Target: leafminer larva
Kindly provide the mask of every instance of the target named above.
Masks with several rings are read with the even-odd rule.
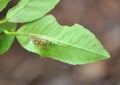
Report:
[[[50,45],[50,41],[49,41],[46,39],[39,37],[33,36],[31,37],[30,38],[30,43],[32,41],[33,42],[38,46],[42,48],[44,48]]]

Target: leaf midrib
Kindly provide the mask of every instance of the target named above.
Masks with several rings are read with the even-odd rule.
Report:
[[[31,33],[32,34],[37,35],[35,36],[39,36],[55,44],[57,43],[54,43],[54,41],[58,43],[62,43],[58,45],[65,45],[66,46],[67,45],[77,48],[84,50],[88,52],[89,52],[99,55],[107,57],[107,56],[100,54],[100,53],[89,50],[78,46],[65,42],[55,39],[52,37],[44,35],[42,35]]]
[[[68,43],[57,40],[55,40],[62,44],[69,45],[69,46],[73,46],[73,47],[81,49],[92,53],[101,55],[102,56],[106,56],[101,54],[97,52],[96,52],[83,48],[79,46],[78,46]]]

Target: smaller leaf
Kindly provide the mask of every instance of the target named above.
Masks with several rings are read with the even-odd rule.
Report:
[[[5,8],[10,1],[11,0],[0,0],[0,12]]]
[[[3,33],[5,32],[3,32],[5,29],[11,31],[15,31],[16,27],[16,24],[11,23],[8,23],[0,25],[0,55],[6,52],[7,51],[8,51],[12,44],[14,40],[15,36],[13,35],[7,35]]]
[[[9,22],[13,22],[22,23],[32,21],[42,17],[51,10],[55,7],[55,5],[61,0],[20,0],[18,4],[14,7],[9,10],[6,17],[7,18]]]

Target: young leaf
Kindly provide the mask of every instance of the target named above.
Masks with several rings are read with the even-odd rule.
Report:
[[[43,16],[55,7],[55,5],[61,0],[20,0],[18,4],[16,6],[9,10],[6,17],[9,21],[10,22],[15,22],[20,23],[32,21],[37,19]]]
[[[92,62],[96,62],[96,61],[109,58],[110,56],[107,51],[103,48],[101,44],[91,32],[83,27],[83,26],[76,24],[70,27],[68,26],[62,26],[58,24],[56,20],[52,15],[49,15],[42,18],[30,23],[28,23],[22,27],[16,32],[20,33],[24,33],[27,34],[28,32],[28,36],[17,36],[17,38],[20,43],[23,47],[29,51],[39,54],[43,57],[49,56],[50,57],[54,59],[59,60],[63,62],[75,65],[78,64],[83,64]],[[44,41],[45,39],[45,43],[41,45],[42,41]]]
[[[0,0],[0,12],[3,10],[10,1],[11,0]]]
[[[14,37],[16,36],[12,35],[7,35],[3,33],[5,32],[2,32],[6,30],[15,31],[16,25],[17,24],[9,23],[5,23],[7,24],[0,25],[0,55],[6,52],[7,51],[8,51],[12,44],[14,40]]]

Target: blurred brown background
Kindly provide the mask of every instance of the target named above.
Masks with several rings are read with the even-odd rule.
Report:
[[[88,64],[84,65],[80,65],[74,66],[70,65],[51,59],[40,59],[38,55],[31,53],[30,53],[25,50],[19,45],[17,41],[16,40],[12,47],[7,53],[3,54],[5,55],[0,56],[0,85],[120,85],[120,37],[120,0],[61,0],[61,2],[57,5],[55,9],[50,12],[56,17],[60,24],[67,25],[73,25],[74,23],[78,23],[85,26],[87,28],[93,32],[102,43],[106,49],[110,52],[111,56],[111,59],[106,60],[95,63]],[[19,0],[12,0],[10,4],[9,4],[7,8],[9,8]],[[2,13],[4,12],[0,13],[0,17],[4,16],[6,12]],[[4,10],[7,11],[7,9]]]

